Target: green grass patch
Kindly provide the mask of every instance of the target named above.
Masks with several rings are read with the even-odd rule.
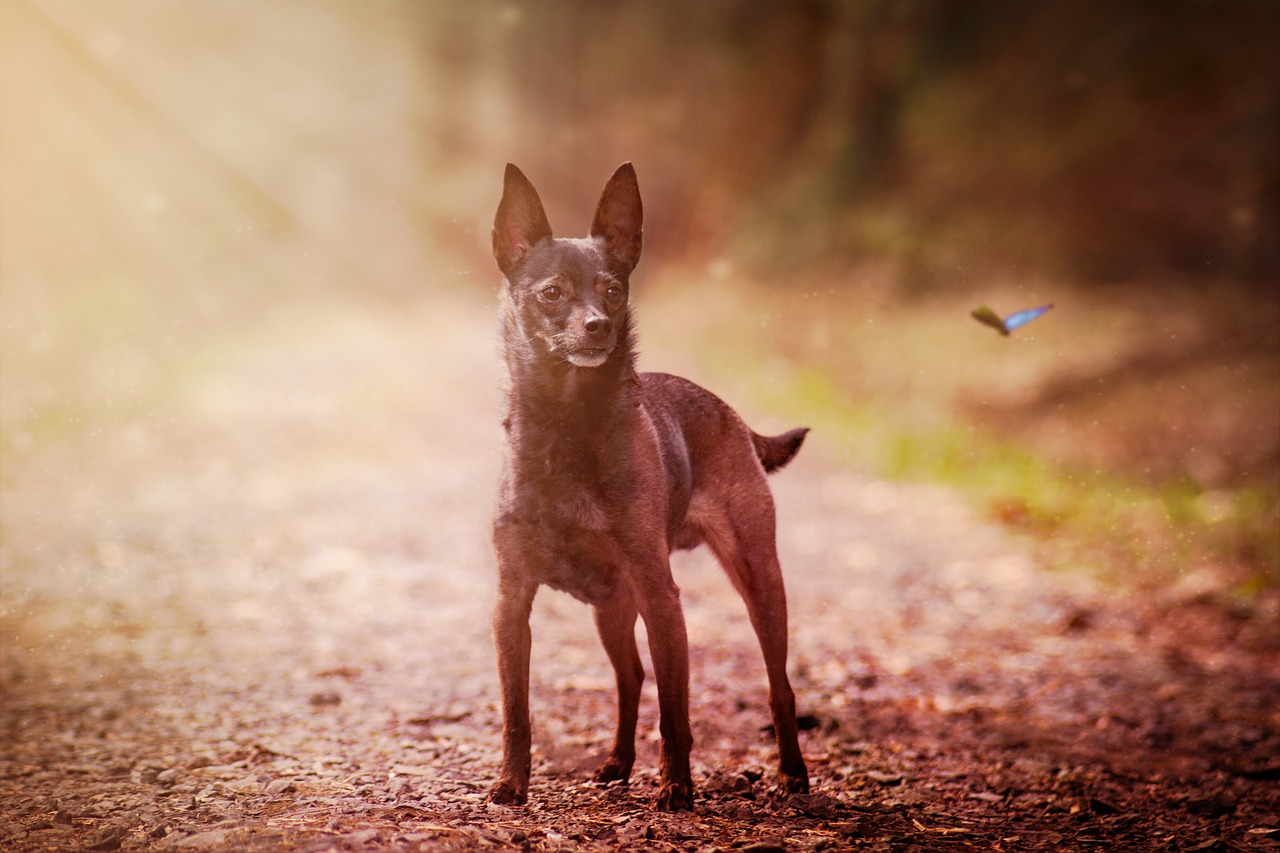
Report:
[[[1162,586],[1206,569],[1228,588],[1246,596],[1280,585],[1280,496],[1264,484],[1236,483],[1209,487],[1187,476],[1155,481],[1121,464],[1106,464],[1077,451],[1087,443],[1107,443],[1090,413],[1107,401],[1089,395],[1077,414],[1068,403],[1055,410],[1048,435],[1037,434],[1035,416],[1014,430],[990,412],[1013,410],[1063,373],[1086,374],[1093,364],[1110,371],[1126,355],[1131,324],[1120,309],[1071,318],[1064,329],[1051,326],[1039,338],[1001,339],[968,320],[965,298],[929,304],[874,303],[855,291],[827,295],[701,284],[694,289],[681,280],[676,288],[664,287],[655,298],[671,346],[683,347],[736,402],[808,425],[833,458],[877,477],[942,484],[963,492],[982,515],[1030,538],[1047,566],[1086,572],[1123,585]],[[1130,406],[1123,425],[1138,432],[1174,415],[1155,400],[1149,408]],[[1069,337],[1086,325],[1093,330],[1084,347],[1070,348]]]

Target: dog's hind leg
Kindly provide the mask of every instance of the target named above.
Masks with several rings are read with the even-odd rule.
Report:
[[[644,673],[635,638],[635,628],[638,612],[629,594],[620,589],[610,600],[595,606],[595,622],[603,645],[615,672],[617,688],[618,708],[617,730],[611,752],[595,773],[595,781],[602,783],[629,779],[635,757],[635,740],[639,702]]]
[[[775,518],[772,497],[762,477],[759,483],[736,494],[737,506],[706,508],[701,522],[708,544],[744,601],[763,654],[769,686],[769,700],[778,749],[782,789],[791,793],[807,793],[809,789],[808,773],[799,747],[794,694],[786,670],[788,651],[788,623],[785,587],[776,549]]]

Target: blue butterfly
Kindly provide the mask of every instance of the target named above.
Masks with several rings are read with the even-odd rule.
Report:
[[[1011,331],[1039,317],[1054,307],[1051,303],[1037,307],[1016,312],[1003,319],[993,310],[985,305],[981,305],[971,312],[971,316],[983,324],[993,327],[1003,335],[1008,336]]]

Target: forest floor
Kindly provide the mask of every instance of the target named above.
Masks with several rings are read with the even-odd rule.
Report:
[[[655,813],[656,697],[650,678],[642,705],[640,757],[630,785],[595,786],[588,780],[612,733],[613,681],[586,608],[550,590],[539,596],[533,620],[534,777],[527,807],[495,807],[485,800],[498,766],[500,724],[489,620],[494,578],[487,530],[500,453],[499,379],[491,305],[440,298],[415,309],[324,308],[262,327],[162,400],[5,458],[0,559],[0,850],[244,850],[1280,850],[1280,634],[1273,605],[1225,599],[1194,573],[1162,591],[1132,591],[1038,566],[1030,549],[939,488],[879,481],[841,466],[816,432],[794,465],[773,478],[790,604],[793,673],[814,793],[790,798],[776,792],[762,665],[740,601],[704,551],[675,559],[691,640],[696,809],[691,813]],[[791,423],[747,413],[758,431],[780,431]],[[642,368],[697,371],[644,356]]]

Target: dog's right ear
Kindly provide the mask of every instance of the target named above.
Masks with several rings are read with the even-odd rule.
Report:
[[[505,170],[503,195],[496,214],[492,236],[493,253],[503,275],[510,276],[512,272],[540,240],[551,237],[552,232],[539,197],[531,182],[515,165],[508,163]]]
[[[606,184],[597,207],[590,233],[594,237],[603,237],[610,256],[629,274],[639,262],[642,246],[642,204],[635,171],[631,163],[627,162],[619,166]]]

